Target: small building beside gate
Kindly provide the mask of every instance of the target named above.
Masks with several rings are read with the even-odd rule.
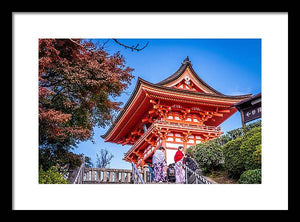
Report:
[[[259,93],[255,95],[241,101],[233,105],[239,110],[239,111],[241,115],[242,126],[244,127],[246,123],[257,119],[261,118],[262,109],[261,108],[261,93]]]

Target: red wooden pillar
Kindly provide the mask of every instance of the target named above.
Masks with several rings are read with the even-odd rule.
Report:
[[[183,135],[182,139],[183,143],[184,153],[186,153],[187,145],[187,141],[189,141],[189,136],[188,138],[189,134],[185,133],[183,133]]]
[[[184,149],[184,153],[186,153],[187,147],[187,142],[188,141],[184,140],[183,145]]]

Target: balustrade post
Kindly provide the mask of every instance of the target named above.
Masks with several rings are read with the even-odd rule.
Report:
[[[89,178],[89,171],[88,169],[85,173],[85,180],[87,181],[91,180]]]
[[[121,181],[122,183],[125,182],[125,172],[123,170],[121,173]]]
[[[100,182],[101,178],[101,171],[99,170],[97,170],[97,179],[96,180]]]
[[[139,181],[138,172],[141,176],[141,174],[142,173],[140,167],[137,167],[137,170],[135,175],[136,177],[137,182],[139,183]]]
[[[114,182],[118,183],[119,181],[119,172],[117,171],[113,172],[115,173],[115,181]]]
[[[145,183],[149,182],[147,180],[147,175],[148,169],[146,166],[143,170],[143,179]]]
[[[127,174],[127,182],[130,183],[131,181],[131,173],[129,171]]]
[[[141,167],[138,167],[138,172],[141,176],[143,179],[143,173]],[[139,181],[140,180],[137,174],[136,175],[137,181]]]
[[[186,184],[188,184],[188,180],[187,171],[187,166],[185,164],[185,172]]]
[[[113,182],[113,172],[111,171],[109,171],[109,182]]]
[[[82,172],[79,172],[79,177],[77,182],[78,184],[82,184],[82,179],[83,181],[82,176]]]
[[[91,181],[94,181],[95,179],[95,172],[93,168],[91,171]]]
[[[102,181],[105,182],[107,181],[107,171],[105,170],[103,170],[103,177]]]
[[[84,177],[84,167],[81,172],[81,182],[83,185]]]

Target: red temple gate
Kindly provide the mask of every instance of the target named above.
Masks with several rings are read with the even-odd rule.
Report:
[[[187,57],[179,68],[175,73],[159,83],[154,84],[139,78],[133,93],[113,124],[102,138],[109,142],[125,145],[133,145],[124,156],[124,161],[133,162],[138,166],[142,166],[146,163],[151,161],[153,154],[158,147],[162,146],[166,148],[166,158],[168,164],[174,162],[174,156],[178,146],[183,146],[185,150],[194,145],[216,138],[222,134],[219,125],[236,112],[237,110],[233,105],[242,100],[251,96],[251,94],[234,96],[225,95],[212,88],[201,79],[193,69],[191,63]]]

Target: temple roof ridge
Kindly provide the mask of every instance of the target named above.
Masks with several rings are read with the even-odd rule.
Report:
[[[193,91],[189,91],[182,89],[170,87],[167,87],[162,85],[154,84],[140,77],[138,77],[136,85],[136,89],[138,89],[141,84],[146,84],[153,87],[167,90],[171,91],[180,92],[187,94],[204,95],[208,95],[212,97],[225,98],[241,98],[248,97],[252,95],[251,93],[247,94],[237,95],[233,95],[217,94],[213,94],[201,92]]]
[[[190,61],[188,56],[183,60],[182,64],[185,64],[190,63],[191,65],[191,61]]]
[[[177,78],[184,72],[188,65],[192,66],[191,65],[191,60],[190,62],[188,55],[183,61],[181,64],[181,65],[176,72],[165,79],[155,84],[158,85],[163,85]]]
[[[165,79],[155,84],[155,85],[159,85],[162,86],[170,83],[177,80],[183,74],[188,67],[189,69],[193,75],[199,82],[202,85],[208,89],[212,92],[219,95],[223,95],[224,97],[224,94],[218,91],[209,85],[203,80],[199,77],[199,76],[195,71],[192,66],[192,64],[189,58],[189,56],[187,56],[183,61],[181,64],[181,65],[176,72]]]

